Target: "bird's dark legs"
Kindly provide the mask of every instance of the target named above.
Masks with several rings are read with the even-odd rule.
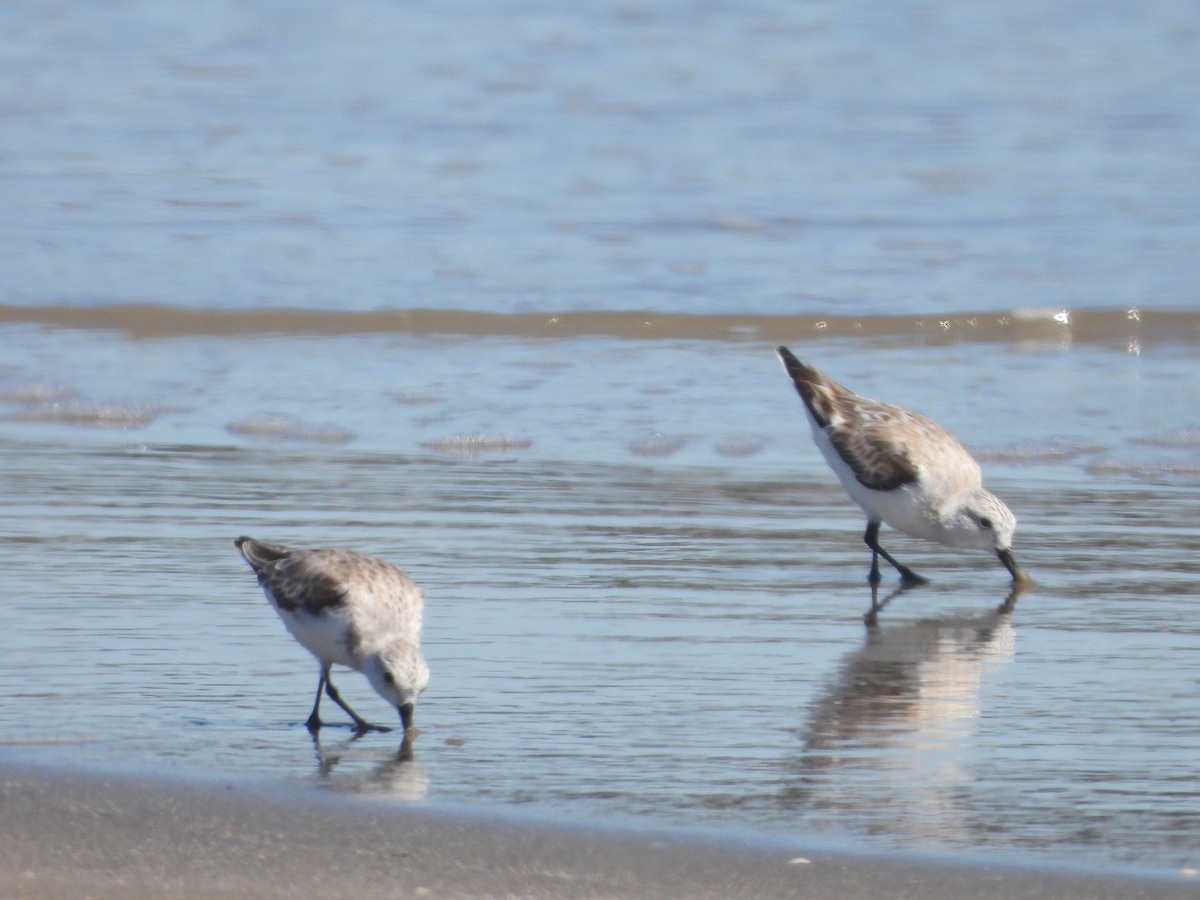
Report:
[[[329,665],[322,665],[320,675],[318,686],[313,708],[309,717],[305,724],[309,731],[314,733],[319,730],[322,724],[319,717],[319,707],[322,695],[328,680],[329,669]]]
[[[356,713],[341,699],[339,694],[328,675],[325,675],[325,691],[328,697],[340,706],[351,718],[354,722],[357,730],[362,731],[370,730],[378,727],[371,725],[363,719]]]
[[[902,583],[909,586],[929,583],[926,579],[898,562],[879,545],[878,536],[881,525],[880,520],[870,520],[863,539],[873,552],[871,569],[869,575],[869,582],[874,585],[879,583],[881,579],[877,560],[881,556],[897,570],[901,577]]]
[[[305,724],[310,732],[315,732],[321,728],[323,724],[319,717],[319,707],[322,691],[348,714],[354,722],[356,730],[360,732],[365,732],[369,730],[390,731],[388,727],[372,725],[355,713],[343,700],[330,679],[330,664],[322,664],[321,674],[313,710]]]

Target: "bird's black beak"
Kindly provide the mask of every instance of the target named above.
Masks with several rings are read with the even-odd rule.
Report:
[[[411,702],[397,706],[404,730],[407,731],[412,727],[412,722],[414,706]]]
[[[999,558],[1012,577],[1014,583],[1026,583],[1032,581],[1029,577],[1018,565],[1009,549],[1003,549],[996,552]]]

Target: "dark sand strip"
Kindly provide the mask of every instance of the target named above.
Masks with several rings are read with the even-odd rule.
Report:
[[[1070,314],[1068,322],[1055,321],[1056,309],[961,312],[952,316],[931,312],[925,315],[768,315],[749,313],[700,315],[631,310],[528,313],[495,313],[464,310],[425,309],[336,311],[303,308],[205,309],[153,304],[122,303],[99,305],[24,306],[0,302],[0,324],[18,323],[65,329],[116,331],[137,339],[203,336],[316,335],[383,334],[501,336],[541,339],[592,337],[658,340],[775,341],[811,335],[850,337],[857,339],[919,338],[922,345],[1059,341],[1069,336],[1072,345],[1125,346],[1131,339],[1144,348],[1159,343],[1200,344],[1200,316],[1191,311],[1080,310]]]
[[[0,770],[0,895],[9,898],[232,898],[317,897],[542,898],[565,900],[572,898],[913,898],[919,900],[962,898],[1171,898],[1200,896],[1200,883],[1184,877],[1157,880],[1125,874],[1085,875],[1035,869],[952,864],[939,861],[784,851],[666,834],[547,826],[388,805],[311,792],[294,795],[240,784],[183,784],[7,767]]]

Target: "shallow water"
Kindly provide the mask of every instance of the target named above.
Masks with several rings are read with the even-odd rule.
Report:
[[[934,5],[921,18],[822,6],[630,6],[550,17],[519,3],[500,4],[505,24],[449,3],[419,13],[355,2],[293,18],[275,4],[208,4],[209,17],[137,3],[4,9],[0,69],[13,128],[3,156],[0,463],[6,486],[0,557],[10,587],[0,609],[0,758],[275,779],[399,800],[488,806],[577,819],[710,827],[905,849],[949,849],[1056,860],[1195,866],[1200,838],[1200,720],[1194,615],[1200,500],[1200,309],[1195,302],[1196,168],[1196,13],[1172,4],[1111,5],[1101,12],[1019,3],[980,21]],[[933,583],[891,598],[871,630],[862,520],[812,446],[800,403],[771,353],[782,342],[858,391],[915,408],[957,431],[1021,521],[1015,554],[1039,585],[1002,613],[1009,584],[998,562],[884,532],[886,546]],[[418,707],[415,759],[398,763],[395,737],[328,729],[316,748],[304,729],[317,667],[285,634],[231,544],[241,534],[300,544],[351,546],[399,562],[424,586],[431,685]],[[339,689],[368,718],[388,716],[360,676],[342,673]]]
[[[1197,837],[1197,679],[1187,674],[1199,639],[1191,610],[1196,573],[1197,458],[1175,416],[1197,389],[1178,375],[1192,347],[1134,356],[1122,349],[925,348],[824,341],[804,351],[864,390],[899,396],[970,435],[994,487],[1019,514],[1018,557],[1040,583],[1002,616],[1008,577],[996,561],[891,535],[887,545],[934,583],[893,598],[870,630],[861,521],[810,443],[799,403],[767,345],[753,342],[367,338],[131,341],[107,334],[52,331],[26,335],[23,348],[65,351],[57,397],[85,384],[100,397],[154,398],[158,412],[140,429],[111,430],[27,414],[44,406],[10,401],[0,451],[10,487],[0,560],[15,590],[1,609],[5,754],[94,765],[262,775],[443,803],[522,805],[539,814],[841,836],[884,846],[946,847],[1175,864],[1191,862]],[[402,563],[427,591],[426,649],[434,679],[417,710],[421,732],[412,764],[394,765],[395,738],[327,730],[317,754],[303,728],[317,667],[285,634],[230,543],[240,533],[305,544],[343,543]],[[279,416],[355,435],[336,442],[228,427]],[[360,676],[342,674],[340,689],[366,715],[389,718]],[[127,380],[105,364],[120,355],[140,359]],[[36,393],[13,374],[9,396]],[[1105,377],[1105,406],[1086,389]],[[949,379],[965,379],[970,392],[945,392]]]

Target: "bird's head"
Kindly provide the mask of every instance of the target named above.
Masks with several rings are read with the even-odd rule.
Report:
[[[413,711],[417,698],[429,683],[429,672],[425,661],[418,647],[409,640],[399,638],[386,644],[377,652],[368,657],[363,670],[374,690],[397,709],[405,729],[411,728]]]
[[[996,554],[1016,582],[1028,581],[1028,577],[1015,561],[1011,551],[1017,521],[1015,516],[1004,502],[986,490],[978,489],[965,497],[950,520],[946,542],[953,546],[986,550]]]

